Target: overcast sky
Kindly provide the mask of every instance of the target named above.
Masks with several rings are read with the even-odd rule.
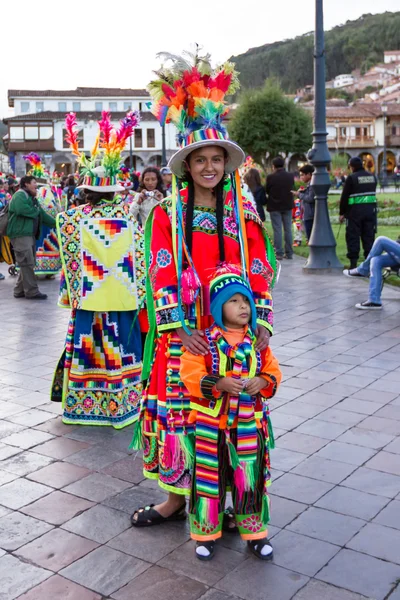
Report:
[[[155,56],[159,51],[179,52],[196,42],[212,53],[215,62],[221,62],[232,55],[241,53],[252,47],[294,37],[314,29],[314,0],[203,0],[175,1],[157,0],[70,0],[63,2],[48,0],[3,0],[0,11],[1,21],[2,75],[0,79],[0,118],[13,113],[8,107],[7,89],[74,89],[78,86],[94,87],[143,88],[149,82],[152,69],[159,66]],[[354,19],[364,14],[400,10],[400,0],[339,0],[325,0],[325,30]]]

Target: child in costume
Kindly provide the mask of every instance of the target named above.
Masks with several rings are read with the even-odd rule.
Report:
[[[249,283],[239,275],[241,270],[221,269],[210,285],[211,312],[215,322],[204,332],[210,349],[208,354],[204,356],[185,351],[181,359],[180,375],[191,396],[191,420],[195,422],[195,458],[190,511],[190,527],[192,539],[197,540],[196,556],[201,560],[209,560],[213,557],[215,540],[221,537],[227,485],[231,488],[237,526],[242,539],[247,540],[250,548],[262,560],[272,559],[272,548],[267,539],[267,526],[269,519],[269,501],[267,490],[270,480],[270,465],[269,450],[275,446],[269,414],[268,399],[273,397],[281,380],[279,364],[269,347],[261,352],[255,350],[256,309]]]
[[[169,492],[167,502],[137,508],[131,518],[132,526],[146,527],[170,520],[185,519],[185,496],[190,495],[193,463],[193,444],[194,424],[189,421],[190,395],[179,373],[183,347],[195,352],[209,352],[203,329],[211,324],[209,279],[220,263],[242,264],[242,269],[250,281],[257,313],[256,343],[261,350],[267,348],[273,322],[271,290],[275,280],[276,261],[272,246],[253,203],[242,196],[238,169],[246,157],[241,148],[229,139],[222,120],[227,111],[225,95],[233,92],[239,87],[234,67],[230,62],[213,70],[208,57],[197,54],[189,58],[163,55],[172,65],[171,69],[161,68],[157,73],[159,79],[150,84],[149,89],[155,100],[154,111],[162,123],[173,122],[178,130],[181,147],[170,160],[169,166],[173,174],[173,194],[153,209],[146,223],[145,239],[147,279],[147,305],[150,327],[145,349],[143,379],[149,379],[142,403],[140,422],[134,431],[132,448],[143,448],[144,474],[149,479],[158,480],[160,487]]]
[[[294,207],[292,210],[293,238],[293,246],[297,247],[301,246],[302,240],[302,231],[303,227],[302,216],[302,208],[300,198],[294,196]]]
[[[99,134],[89,159],[78,149],[75,114],[71,113],[66,119],[67,140],[82,169],[83,181],[80,187],[85,190],[88,203],[58,214],[57,231],[60,244],[63,269],[62,273],[59,304],[71,311],[65,348],[55,374],[52,390],[52,400],[62,402],[64,424],[112,426],[119,429],[133,423],[138,417],[142,389],[141,376],[141,341],[137,314],[144,297],[144,258],[142,234],[133,216],[129,215],[129,205],[114,193],[124,190],[117,182],[121,153],[139,119],[136,113],[127,114],[116,131],[112,126],[110,113],[103,111]]]

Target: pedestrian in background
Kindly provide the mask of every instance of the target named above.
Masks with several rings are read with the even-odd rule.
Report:
[[[300,200],[302,220],[307,239],[309,241],[311,235],[315,211],[315,193],[311,186],[311,180],[314,169],[313,165],[306,164],[300,168],[300,179],[304,186],[298,190],[291,193]]]
[[[373,245],[377,227],[376,194],[377,180],[376,176],[364,169],[362,161],[359,157],[352,157],[349,162],[349,166],[352,172],[346,179],[342,193],[340,203],[340,215],[339,220],[342,224],[346,219],[346,234],[347,256],[350,260],[350,269],[356,268],[359,256],[360,248],[360,238],[366,259]]]
[[[172,192],[172,172],[170,168],[168,167],[165,167],[161,168],[160,172],[162,179],[164,188],[167,196],[169,196]]]
[[[267,202],[267,209],[270,214],[273,229],[274,243],[277,259],[281,260],[282,258],[293,259],[292,236],[292,210],[294,207],[294,201],[292,193],[294,186],[294,174],[286,171],[284,167],[284,159],[279,156],[272,160],[273,168],[273,173],[268,175],[266,184]],[[284,250],[282,240],[282,226],[284,230]]]
[[[10,239],[14,250],[19,272],[14,291],[14,298],[22,298],[44,300],[48,296],[40,292],[38,286],[34,270],[36,262],[36,241],[40,236],[42,225],[46,225],[51,228],[55,228],[56,224],[55,219],[44,211],[40,206],[36,197],[37,193],[37,182],[34,176],[26,176],[21,178],[19,191],[14,194],[9,205],[9,220],[7,230],[7,235]]]
[[[147,167],[142,173],[139,184],[138,193],[131,204],[130,211],[136,218],[143,227],[153,207],[155,206],[164,199],[164,188],[162,178],[159,170],[155,167]]]
[[[256,205],[257,211],[262,221],[265,221],[265,213],[264,206],[266,205],[267,201],[265,190],[262,185],[261,180],[260,174],[259,170],[255,168],[251,168],[244,176],[244,180],[252,194]]]

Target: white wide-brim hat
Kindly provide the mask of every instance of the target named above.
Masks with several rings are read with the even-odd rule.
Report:
[[[195,150],[202,147],[211,146],[217,146],[225,148],[228,154],[225,166],[225,171],[227,174],[232,173],[241,166],[245,159],[245,154],[241,147],[233,141],[224,139],[206,139],[204,140],[194,142],[178,150],[170,159],[168,165],[171,170],[178,178],[182,178],[186,171],[184,163],[188,156]]]
[[[91,170],[91,174],[85,175],[82,185],[77,186],[77,189],[86,189],[97,192],[102,192],[106,193],[111,192],[119,192],[124,190],[124,187],[117,182],[117,176],[107,176],[106,172],[103,166],[99,166]]]

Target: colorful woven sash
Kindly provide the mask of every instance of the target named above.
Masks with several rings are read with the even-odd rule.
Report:
[[[254,408],[254,398],[245,393],[245,386],[240,396],[229,396],[227,428],[225,432],[231,465],[234,470],[234,482],[240,496],[246,491],[254,489],[258,478],[257,467],[257,452],[258,448],[257,431]],[[196,459],[195,480],[197,496],[196,515],[200,523],[218,525],[219,486],[218,441],[219,425],[221,415],[213,418],[198,411],[196,422]],[[219,328],[213,327],[210,332],[218,350],[219,358],[219,375],[225,376],[228,358],[232,366],[232,377],[244,381],[249,378],[251,362],[256,363],[256,354],[254,348],[255,335],[248,329],[243,342],[235,346],[230,346],[223,336]],[[235,448],[230,438],[230,429],[234,426],[237,421],[237,444]]]

